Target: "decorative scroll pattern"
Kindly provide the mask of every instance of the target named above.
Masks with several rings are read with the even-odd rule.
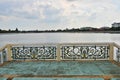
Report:
[[[107,45],[99,46],[89,45],[85,45],[87,46],[83,45],[79,46],[75,45],[76,46],[62,46],[61,50],[62,48],[62,57],[61,55],[62,59],[108,59],[109,55],[108,56],[109,50],[109,46]]]
[[[14,60],[19,59],[38,59],[36,60],[45,59],[56,59],[56,46],[47,46],[33,47],[26,47],[22,46],[24,47],[12,47],[12,57]]]
[[[120,62],[120,48],[118,48],[116,55],[117,53],[117,61]]]

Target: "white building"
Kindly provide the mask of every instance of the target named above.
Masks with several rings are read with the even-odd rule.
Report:
[[[120,27],[120,23],[113,23],[112,26],[113,27],[115,28]]]

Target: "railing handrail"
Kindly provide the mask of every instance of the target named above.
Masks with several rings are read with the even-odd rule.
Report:
[[[0,48],[0,52],[6,48],[7,48],[7,45],[3,46],[5,47]]]
[[[120,45],[119,45],[116,43],[114,43],[114,46],[120,49]]]
[[[35,43],[31,44],[23,44],[25,43],[17,44],[6,44],[12,46],[17,46],[22,45],[20,46],[25,45],[105,45],[114,44],[114,42],[99,42],[101,43],[97,42],[93,42],[91,43],[37,43],[33,44]]]

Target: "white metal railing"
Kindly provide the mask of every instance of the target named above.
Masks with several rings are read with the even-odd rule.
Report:
[[[45,43],[43,44],[9,44],[4,47],[5,48],[0,49],[0,63],[2,63],[6,61],[17,60],[55,60],[59,61],[64,60],[114,60],[120,62],[120,46],[115,43],[58,43],[54,44],[50,43]],[[116,49],[116,53],[115,51]]]
[[[15,44],[11,45],[12,55],[13,60],[26,60],[30,59],[35,60],[59,60],[57,61],[64,60],[96,60],[98,59],[103,60],[107,60],[111,57],[109,57],[110,51],[110,43],[70,43],[54,44],[49,44],[45,43],[47,44],[30,44],[32,45],[28,44]]]

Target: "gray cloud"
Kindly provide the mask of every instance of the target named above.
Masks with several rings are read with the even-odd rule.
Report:
[[[33,19],[36,18],[36,15],[34,15],[30,14],[27,10],[23,9],[26,8],[27,3],[26,3],[23,1],[19,2],[21,1],[18,1],[14,0],[8,1],[5,0],[4,2],[0,2],[0,15],[9,16],[13,16],[26,18],[31,19],[29,18]],[[28,4],[29,6],[29,10],[31,8],[30,5],[32,3],[28,2],[30,3]]]
[[[71,2],[72,1],[78,1],[76,0],[66,0]]]
[[[119,21],[120,19],[120,7],[118,3],[120,3],[120,1],[118,0],[4,0],[0,1],[0,20],[3,21],[3,23],[1,23],[2,25],[6,19],[7,20],[9,24],[9,21],[19,21],[23,19],[24,19],[29,23],[31,23],[35,21],[38,21],[38,24],[43,24],[41,23],[49,24],[51,23],[56,24],[60,24],[64,22],[64,24],[67,23],[65,24],[71,25],[75,27],[76,23],[78,25],[84,26],[89,25],[87,26],[95,25],[96,27],[99,26],[99,27],[103,25],[101,24],[110,24],[115,21]],[[36,23],[37,25],[37,22]]]

